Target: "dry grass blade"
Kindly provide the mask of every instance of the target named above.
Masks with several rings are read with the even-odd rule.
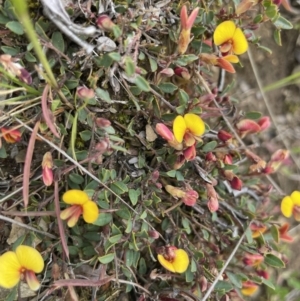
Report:
[[[53,287],[56,289],[61,287],[70,286],[90,287],[99,287],[113,280],[114,278],[114,276],[107,276],[106,278],[100,279],[96,281],[92,280],[74,279],[69,279],[59,280],[54,282]]]
[[[30,171],[33,153],[37,134],[40,122],[41,121],[37,121],[32,131],[28,146],[25,160],[23,176],[23,200],[25,209],[28,205],[29,201],[29,189],[30,175]]]
[[[59,196],[59,192],[58,181],[55,181],[54,184],[54,195],[55,211],[56,213],[58,226],[61,240],[63,250],[67,258],[69,259],[69,251],[66,240],[64,228],[62,221],[60,218],[60,211]]]
[[[15,224],[19,226],[29,230],[32,231],[42,234],[48,237],[53,239],[57,239],[57,237],[53,235],[48,233],[34,228],[25,224],[19,222],[13,219],[0,215],[0,220],[2,220],[8,222],[12,224]]]
[[[48,127],[55,137],[60,138],[60,136],[56,129],[53,121],[53,117],[52,113],[48,108],[47,102],[48,98],[49,88],[49,84],[47,84],[44,89],[41,100],[41,104],[42,108],[43,116]]]

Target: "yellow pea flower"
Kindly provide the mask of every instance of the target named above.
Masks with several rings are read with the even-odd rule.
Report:
[[[44,262],[42,257],[40,253],[35,249],[29,246],[21,245],[17,247],[15,252],[9,251],[0,256],[0,285],[4,288],[10,289],[18,284],[20,280],[25,280],[30,288],[30,289],[35,291],[40,288],[40,284],[35,274],[35,273],[39,273],[43,270],[44,266]]]
[[[300,191],[295,191],[289,196],[287,196],[282,199],[281,206],[281,211],[284,216],[290,218],[292,214],[293,215],[296,221],[300,221]]]
[[[205,133],[205,124],[201,118],[197,115],[192,113],[188,113],[183,116],[183,117],[180,115],[176,117],[173,123],[173,132],[176,140],[180,143],[184,140],[186,145],[186,146],[190,146],[194,145],[196,140]]]
[[[74,189],[68,191],[64,193],[63,197],[63,201],[67,204],[73,205],[62,211],[60,215],[60,218],[67,221],[68,226],[71,227],[75,226],[81,214],[83,215],[83,219],[88,223],[93,223],[97,220],[99,212],[98,209],[97,204],[91,200],[87,194],[83,191]]]
[[[233,54],[240,55],[246,52],[248,48],[248,43],[244,34],[242,30],[236,26],[233,21],[224,21],[216,27],[213,37],[215,45],[220,47],[220,51],[224,54]]]
[[[243,295],[247,296],[251,296],[255,294],[256,293],[258,289],[258,285],[257,285],[253,282],[249,280],[242,282],[242,287],[241,291]]]
[[[252,232],[252,236],[253,238],[257,238],[261,236],[265,231],[266,233],[267,228],[264,224],[256,222],[252,222],[254,223],[251,223],[250,228]]]
[[[161,254],[158,254],[158,260],[163,267],[168,270],[174,273],[182,273],[186,271],[189,264],[189,258],[187,252],[182,249],[177,249],[176,247],[172,246],[165,246],[167,247],[163,247]]]

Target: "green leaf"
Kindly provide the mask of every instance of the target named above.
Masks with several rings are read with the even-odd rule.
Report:
[[[175,65],[176,64],[180,66],[185,66],[189,64],[194,61],[199,59],[198,56],[197,56],[193,54],[188,54],[190,55],[182,55],[175,61]]]
[[[119,209],[116,213],[120,218],[128,220],[131,219],[131,215],[129,209],[126,207],[121,208],[123,209]]]
[[[226,292],[227,292],[233,289],[234,287],[229,282],[223,281],[218,281],[215,287],[215,290],[220,290]]]
[[[13,32],[18,35],[22,35],[24,34],[24,30],[21,24],[17,21],[11,21],[7,23],[6,24],[5,26]]]
[[[8,54],[12,56],[18,55],[20,52],[20,48],[18,47],[2,46],[1,45],[1,50],[6,54]]]
[[[279,29],[284,29],[288,30],[293,28],[293,26],[291,22],[290,22],[286,19],[280,15],[277,19],[273,24]]]
[[[179,101],[181,105],[185,105],[187,104],[189,100],[189,96],[184,90],[180,89],[179,90],[179,94],[178,92],[179,100]]]
[[[254,243],[253,242],[252,232],[249,226],[246,230],[246,238],[248,243],[250,244]]]
[[[268,18],[272,19],[276,17],[278,14],[278,7],[275,5],[271,5],[265,10],[265,14],[266,14]]]
[[[270,228],[270,230],[272,237],[276,243],[279,243],[279,233],[278,228],[274,225],[273,224]]]
[[[207,143],[202,147],[202,151],[204,152],[208,152],[212,151],[216,147],[218,143],[216,141],[212,141]]]
[[[115,255],[114,253],[110,253],[103,256],[99,257],[98,256],[98,260],[103,264],[107,264],[114,260]]]
[[[281,35],[281,31],[280,29],[276,29],[274,32],[274,39],[277,45],[282,46]]]
[[[262,283],[263,283],[273,290],[275,290],[275,287],[273,283],[269,280],[262,277]]]
[[[158,67],[157,62],[157,61],[150,57],[148,57],[150,65],[151,71],[154,72],[156,71]]]
[[[113,236],[112,236],[107,240],[111,243],[114,244],[118,242],[119,242],[122,237],[122,234],[118,234]]]
[[[111,103],[112,102],[108,91],[106,91],[100,88],[97,88],[95,91],[97,96],[104,101],[108,103]]]
[[[265,51],[270,54],[272,54],[272,50],[269,48],[265,46],[259,45],[258,43],[257,47]]]
[[[169,177],[175,178],[176,174],[176,170],[171,170],[166,173]]]
[[[70,145],[72,153],[73,159],[76,160],[77,160],[75,150],[75,145],[77,134],[77,130],[78,116],[78,112],[76,111],[73,121],[72,125],[71,134]]]
[[[115,182],[110,185],[110,189],[114,191],[116,194],[120,195],[126,192],[128,192],[128,186],[121,181],[117,181]]]
[[[7,158],[7,153],[5,148],[2,144],[2,147],[0,149],[0,158],[5,159],[3,158]]]
[[[70,175],[68,176],[70,180],[71,181],[76,184],[80,184],[79,185],[83,183],[84,182],[84,178],[81,175],[73,173],[72,174],[68,174]]]
[[[99,212],[101,213],[99,214],[97,219],[93,224],[98,226],[102,226],[106,225],[110,223],[112,219],[112,215],[108,213],[103,213]]]
[[[262,14],[258,14],[258,16],[257,14],[253,20],[254,23],[257,24],[262,22],[263,20],[263,15]]]
[[[132,204],[132,205],[136,205],[138,201],[138,199],[141,193],[140,189],[134,190],[136,189],[129,189],[129,197]]]
[[[35,57],[36,56],[33,56],[28,50],[25,54],[25,60],[26,58],[27,62],[29,62],[33,63],[37,61]]]
[[[141,90],[145,92],[149,92],[151,89],[149,84],[146,79],[139,75],[137,75],[135,79],[135,83]]]
[[[162,92],[167,93],[172,93],[178,89],[179,88],[175,85],[171,83],[162,83],[158,85],[158,87]]]
[[[242,288],[242,284],[240,278],[234,274],[230,272],[227,271],[226,274],[233,285],[238,288]]]
[[[139,263],[138,273],[141,275],[145,275],[147,272],[147,266],[146,262],[144,258],[140,258]]]
[[[117,62],[119,62],[121,59],[121,55],[119,53],[115,52],[110,52],[108,55],[111,59]]]
[[[65,45],[63,36],[62,36],[61,32],[57,31],[58,32],[54,32],[51,39],[52,43],[57,49],[63,53],[64,53],[65,49]]]
[[[79,134],[82,140],[85,141],[89,141],[91,139],[92,133],[90,130],[85,130],[79,133]]]
[[[273,254],[270,254],[270,253],[265,256],[264,262],[270,266],[277,268],[283,268],[285,267],[285,263],[279,258]]]
[[[262,115],[262,113],[253,111],[254,112],[248,112],[245,116],[246,119],[250,119],[255,120],[260,119]]]
[[[131,57],[130,56],[126,56],[124,60],[125,66],[125,71],[128,76],[133,76],[131,75],[135,74],[135,67],[136,69],[135,63]]]

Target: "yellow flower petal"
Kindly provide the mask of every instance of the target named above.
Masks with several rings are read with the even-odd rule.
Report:
[[[201,118],[198,115],[190,113],[184,115],[184,120],[187,128],[190,132],[196,136],[200,136],[204,134],[205,130],[205,124]]]
[[[292,200],[294,205],[299,206],[300,206],[300,193],[299,191],[295,191],[290,195],[292,196],[290,196]]]
[[[226,21],[224,22],[223,22],[216,27],[213,37],[215,45],[219,46],[226,42],[231,40],[234,36],[236,30],[236,26],[234,22],[232,21]]]
[[[9,251],[0,256],[0,265],[1,269],[0,276],[0,286],[1,286],[8,289],[14,287],[20,280],[20,274],[21,266],[19,262],[15,253],[10,251]]]
[[[74,190],[70,190],[64,193],[63,197],[62,197],[64,202],[68,204],[76,204],[81,205],[89,201],[89,197],[84,191],[73,189]]]
[[[174,251],[175,253],[175,258],[172,264],[174,268],[175,272],[180,273],[182,273],[186,271],[189,264],[189,259],[188,255],[186,251],[182,249],[178,249]]]
[[[176,140],[180,143],[184,140],[183,139],[186,129],[187,129],[185,121],[183,117],[179,115],[179,116],[176,117],[173,123],[173,132]]]
[[[98,217],[99,213],[98,207],[96,203],[92,201],[88,201],[87,203],[83,204],[83,219],[88,223],[92,223],[96,221]]]
[[[281,210],[282,214],[286,217],[291,217],[293,209],[294,203],[291,197],[289,196],[287,196],[283,198],[281,204]]]
[[[222,58],[231,63],[237,63],[239,62],[239,58],[235,55],[227,55]]]
[[[160,254],[158,254],[158,260],[163,267],[168,270],[175,273],[176,272],[174,267],[172,263],[168,261]]]
[[[240,28],[236,28],[232,41],[233,39],[233,52],[238,55],[242,54],[246,52],[248,48],[248,43],[245,36],[243,32]]]
[[[29,246],[28,246],[21,245],[16,248],[16,253],[15,251],[18,260],[21,266],[27,270],[32,271],[36,273],[40,273],[43,270],[44,266],[44,261],[40,253],[35,249]]]
[[[242,294],[245,296],[251,296],[256,293],[257,289],[258,291],[258,286],[253,286],[249,287],[246,287],[241,289]]]

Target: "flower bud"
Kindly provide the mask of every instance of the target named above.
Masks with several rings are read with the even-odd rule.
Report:
[[[212,152],[208,152],[206,155],[205,160],[208,162],[216,162],[217,158],[216,157]]]
[[[210,212],[214,212],[218,210],[219,207],[218,196],[213,186],[212,185],[207,183],[206,186],[208,202],[207,206],[210,211]]]
[[[233,162],[232,156],[230,154],[226,154],[223,159],[224,164],[226,164],[231,165]]]
[[[208,282],[206,277],[205,276],[201,276],[199,281],[200,287],[202,293],[206,291],[208,287]]]
[[[191,76],[187,68],[183,67],[176,67],[174,70],[175,74],[180,77],[181,77],[186,80],[189,80]]]
[[[197,192],[196,191],[191,189],[186,191],[186,195],[182,198],[183,203],[188,206],[193,206],[195,205],[197,200],[199,196]]]
[[[265,169],[262,171],[266,174],[270,174],[276,172],[277,170],[281,165],[289,156],[289,151],[287,150],[279,149],[273,154]]]
[[[195,159],[196,155],[196,151],[195,144],[187,148],[183,151],[183,154],[185,158],[187,161],[191,161]]]
[[[154,230],[149,230],[148,233],[149,237],[156,239],[158,239],[160,237],[159,232],[158,232]]]
[[[166,68],[162,70],[159,72],[159,76],[160,75],[167,77],[170,77],[174,75],[174,70],[171,68]]]
[[[52,171],[53,166],[53,162],[51,152],[46,152],[43,157],[42,164],[42,170],[43,168],[42,175],[43,181],[46,186],[48,186],[52,185],[53,181],[53,169]]]
[[[165,187],[166,191],[174,197],[177,198],[181,198],[185,197],[186,193],[186,192],[178,188],[171,185],[166,185]]]
[[[93,89],[89,89],[83,86],[79,86],[81,87],[77,87],[77,94],[80,98],[85,99],[91,99],[95,97],[95,93]]]
[[[161,123],[157,123],[155,128],[157,133],[163,138],[168,141],[170,141],[174,140],[174,136],[172,132],[165,124]]]
[[[115,26],[116,26],[110,18],[109,16],[105,15],[100,15],[97,19],[96,23],[100,29],[108,31],[112,31],[114,27]]]
[[[173,169],[176,170],[182,167],[186,160],[185,159],[184,155],[178,155],[178,156],[175,163],[174,164]]]
[[[266,279],[269,279],[270,275],[269,274],[266,270],[256,270],[256,273],[260,276]]]
[[[221,130],[217,133],[219,134],[217,135],[219,139],[223,142],[225,142],[231,139],[232,137],[232,135],[226,131],[225,130]]]
[[[237,176],[234,176],[232,180],[230,181],[229,182],[232,189],[240,191],[242,189],[243,183]]]
[[[257,267],[263,262],[264,258],[264,256],[260,254],[246,254],[243,259],[243,263],[248,266]]]
[[[95,122],[98,127],[101,128],[107,127],[111,125],[111,123],[108,119],[100,117],[96,118]]]
[[[245,119],[240,121],[236,124],[236,127],[240,133],[243,139],[247,134],[256,133],[260,132],[261,130],[260,125],[253,120],[249,119]]]
[[[271,124],[270,118],[267,116],[263,116],[265,117],[260,118],[257,123],[259,124],[261,129],[259,130],[262,131],[263,131],[269,128]]]

